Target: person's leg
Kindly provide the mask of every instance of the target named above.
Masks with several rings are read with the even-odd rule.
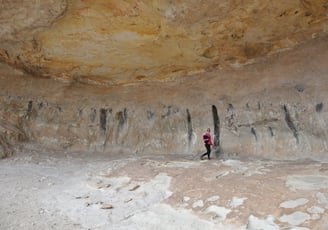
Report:
[[[209,145],[205,144],[206,152],[201,155],[200,159],[203,160],[203,157],[207,155],[208,155],[208,147],[207,146]]]
[[[206,145],[207,153],[206,153],[208,156],[209,161],[210,159],[211,148],[209,144]]]

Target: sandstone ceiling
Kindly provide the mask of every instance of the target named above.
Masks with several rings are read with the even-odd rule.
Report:
[[[190,0],[186,1],[152,0],[38,0],[29,1],[25,0],[18,1],[0,0],[0,60],[13,66],[38,76],[64,79],[68,81],[79,81],[88,83],[109,84],[126,83],[139,81],[168,79],[202,72],[215,68],[235,68],[258,61],[262,58],[303,44],[316,37],[326,34],[328,30],[328,0],[280,0],[276,1],[266,0]]]

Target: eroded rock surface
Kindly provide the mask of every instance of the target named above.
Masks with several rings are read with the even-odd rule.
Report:
[[[146,153],[198,154],[204,151],[200,136],[207,127],[212,127],[216,153],[237,156],[283,159],[309,158],[322,160],[327,158],[327,71],[327,0],[307,1],[303,0],[279,1],[275,2],[254,0],[248,1],[124,1],[72,1],[8,1],[2,0],[0,12],[0,55],[2,63],[0,67],[0,157],[10,155],[18,142],[27,141],[62,149],[81,149],[91,151]]]
[[[101,155],[45,151],[38,149],[27,149],[11,158],[0,161],[0,181],[3,187],[0,191],[0,199],[2,207],[0,211],[0,227],[10,230],[19,228],[32,229],[102,229],[171,229],[250,230],[283,230],[287,229],[302,230],[322,230],[328,228],[328,202],[327,165],[310,161],[292,162],[221,160],[207,161],[193,160],[188,157],[172,156],[133,156],[135,157]]]
[[[33,78],[3,65],[1,81],[1,119],[17,129],[10,129],[6,126],[1,127],[7,133],[14,131],[18,137],[22,132],[27,139],[49,147],[80,150],[114,152],[121,151],[136,154],[179,154],[196,155],[205,151],[200,137],[207,127],[211,127],[213,136],[217,136],[216,144],[220,144],[221,155],[291,160],[309,158],[317,160],[327,159],[327,86],[327,76],[328,68],[324,61],[328,59],[327,38],[319,38],[308,44],[293,51],[278,55],[271,59],[236,70],[214,70],[191,76],[181,77],[179,81],[145,83],[126,86],[113,86],[109,87],[86,85],[78,83],[65,83],[47,79]],[[213,120],[214,110],[217,116]]]
[[[217,1],[213,0],[199,1],[160,1],[135,0],[123,1],[115,0],[109,2],[105,0],[90,1],[86,0],[46,1],[9,1],[1,0],[0,19],[0,46],[1,60],[36,75],[75,81],[103,84],[114,84],[168,78],[174,78],[203,71],[209,68],[221,68],[241,66],[255,62],[262,58],[284,50],[293,48],[327,32],[327,0],[317,0],[313,1],[303,0],[277,1],[273,4],[270,0],[232,1]]]

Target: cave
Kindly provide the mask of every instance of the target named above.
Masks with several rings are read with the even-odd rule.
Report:
[[[267,0],[236,1],[192,0],[187,1],[149,0],[68,0],[16,1],[2,0],[0,10],[0,183],[0,229],[216,229],[249,230],[270,229],[319,230],[328,229],[328,112],[327,107],[328,79],[328,0],[296,0],[271,2]],[[199,159],[205,150],[202,138],[207,128],[211,129],[212,145],[211,160]]]

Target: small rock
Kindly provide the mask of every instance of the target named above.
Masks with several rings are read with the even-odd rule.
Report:
[[[137,190],[140,186],[141,185],[137,185],[132,188],[128,190],[130,191],[134,191]]]
[[[183,198],[183,202],[188,202],[190,199],[190,197],[184,196]]]
[[[87,195],[83,196],[78,196],[74,198],[76,199],[86,199],[90,197]]]
[[[212,202],[219,200],[221,198],[218,196],[211,196],[213,197],[209,197],[207,200],[207,201]]]
[[[105,204],[101,206],[101,209],[113,209],[113,206],[109,204]]]
[[[204,202],[201,200],[197,200],[199,201],[194,202],[192,206],[193,208],[197,208],[200,207],[200,208],[204,206]]]
[[[85,203],[86,207],[88,207],[92,205],[92,204],[88,202]]]
[[[128,199],[123,202],[127,203],[133,200],[132,198]]]
[[[111,184],[102,184],[97,187],[99,189],[107,188],[111,187]]]

